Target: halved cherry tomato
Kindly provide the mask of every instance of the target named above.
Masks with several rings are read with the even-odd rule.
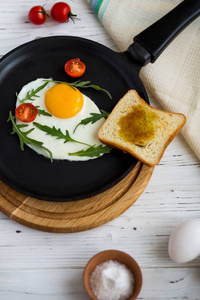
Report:
[[[64,67],[65,69],[65,71],[69,76],[74,77],[79,77],[83,75],[85,71],[86,67],[86,65],[78,58],[74,58],[76,59],[72,59],[66,62]]]
[[[32,122],[36,118],[37,114],[37,109],[33,104],[29,103],[25,103],[21,104],[16,108],[15,113],[16,117],[23,122],[28,123],[28,122]]]
[[[72,14],[70,6],[67,3],[63,2],[57,2],[52,6],[51,13],[52,18],[57,22],[62,23],[63,23],[69,20],[70,17],[74,22],[74,19],[77,15]]]

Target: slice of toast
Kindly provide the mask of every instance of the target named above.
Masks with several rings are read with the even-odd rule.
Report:
[[[186,118],[184,114],[167,112],[154,108],[147,104],[138,94],[135,90],[130,90],[120,100],[114,108],[98,132],[98,137],[101,142],[115,148],[117,148],[132,155],[145,164],[149,166],[154,166],[158,164],[166,148],[173,139],[178,133],[186,122]]]

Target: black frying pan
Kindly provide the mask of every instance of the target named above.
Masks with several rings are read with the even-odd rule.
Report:
[[[114,185],[130,172],[137,162],[135,158],[113,149],[110,154],[106,154],[97,159],[84,162],[54,161],[53,163],[26,147],[24,151],[20,151],[18,137],[10,134],[12,130],[11,123],[6,123],[10,109],[14,112],[16,99],[15,93],[20,91],[21,87],[25,84],[40,77],[48,78],[52,77],[57,80],[70,81],[63,69],[64,63],[71,58],[79,57],[87,65],[87,71],[80,80],[87,80],[108,90],[112,95],[112,101],[103,93],[89,89],[82,91],[93,99],[100,108],[110,112],[120,98],[130,89],[136,89],[142,98],[149,102],[146,91],[139,77],[139,73],[142,67],[150,62],[154,62],[164,49],[180,31],[200,14],[200,0],[185,0],[177,7],[162,19],[134,38],[134,42],[124,53],[117,53],[99,44],[89,40],[76,37],[61,36],[39,39],[20,46],[3,57],[0,62],[0,139],[1,143],[0,152],[0,179],[18,191],[36,198],[53,201],[71,201],[91,196],[100,193]]]

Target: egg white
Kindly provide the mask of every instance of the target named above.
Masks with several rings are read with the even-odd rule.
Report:
[[[86,118],[91,117],[90,113],[101,113],[99,109],[96,105],[90,98],[83,94],[84,104],[82,110],[78,114],[73,117],[64,119],[58,118],[54,116],[51,117],[42,115],[38,115],[34,121],[42,125],[46,125],[52,128],[54,126],[59,129],[65,134],[66,130],[68,130],[71,138],[78,141],[92,145],[103,145],[99,140],[97,134],[100,127],[106,119],[102,118],[93,124],[90,123],[84,126],[79,124],[74,134],[73,132],[75,128],[81,121],[81,120]],[[47,134],[34,126],[32,122],[28,123],[24,123],[16,118],[16,124],[25,124],[29,126],[22,128],[21,127],[21,131],[27,131],[33,128],[35,129],[27,136],[33,139],[43,142],[43,146],[49,149],[52,153],[54,159],[66,159],[72,161],[84,161],[95,158],[97,157],[75,156],[70,156],[68,153],[76,152],[82,150],[86,150],[88,146],[72,142],[64,143],[64,139],[58,139]],[[28,91],[34,90],[45,83],[43,78],[39,78],[25,85],[18,94],[18,98],[16,102],[16,108],[21,104],[19,100],[25,98]],[[39,109],[47,111],[45,104],[45,92],[57,83],[49,82],[42,90],[37,93],[38,97],[34,97],[34,101],[27,100],[25,103],[31,103],[35,106],[39,106]],[[45,151],[33,145],[28,144],[28,146],[38,153],[43,155],[49,158],[49,154]]]

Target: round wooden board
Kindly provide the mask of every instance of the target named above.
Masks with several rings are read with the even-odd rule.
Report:
[[[39,230],[50,232],[66,233],[73,232],[78,232],[91,229],[102,225],[112,220],[117,217],[130,207],[138,198],[143,192],[149,181],[153,171],[153,167],[149,167],[139,162],[138,162],[134,169],[121,181],[117,185],[102,193],[93,197],[71,202],[58,202],[44,201],[29,197],[14,190],[9,187],[0,180],[0,210],[11,219],[26,226]]]

